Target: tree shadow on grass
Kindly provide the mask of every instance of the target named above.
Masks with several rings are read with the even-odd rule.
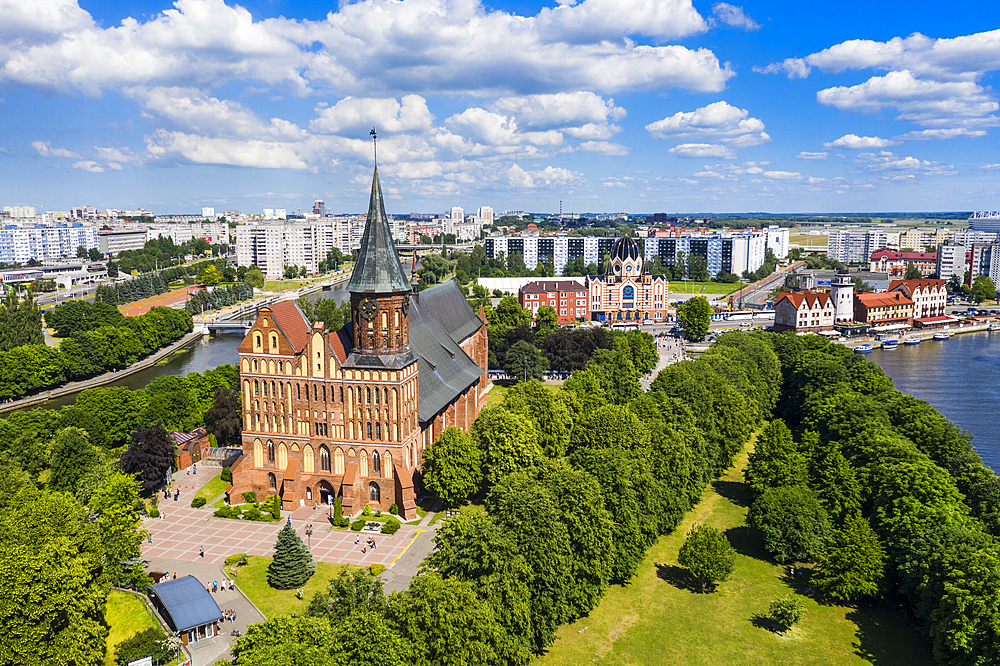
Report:
[[[770,617],[756,613],[755,613],[750,617],[750,622],[753,626],[779,635],[783,632],[785,628]]]
[[[907,655],[900,653],[900,642],[924,642],[924,646],[913,644],[910,648],[916,648],[916,653],[930,654],[930,648],[914,629],[908,628],[909,624],[897,614],[882,605],[873,605],[854,609],[845,616],[857,626],[855,653],[875,666],[901,666],[917,654]]]
[[[745,525],[740,526],[732,527],[725,531],[725,535],[734,549],[739,553],[743,555],[767,562],[774,562],[764,548],[759,531],[754,528],[749,528]]]
[[[712,482],[713,489],[721,496],[741,507],[748,508],[751,504],[745,483],[741,482],[718,479]]]
[[[695,580],[685,568],[675,565],[656,563],[657,571],[657,577],[667,582],[677,588],[699,594],[712,591],[712,586],[708,586],[703,591],[701,583]]]

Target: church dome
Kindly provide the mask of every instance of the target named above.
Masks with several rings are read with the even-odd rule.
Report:
[[[627,236],[623,236],[618,239],[612,247],[609,258],[612,261],[616,260],[623,261],[640,259],[641,252],[638,244],[635,239]]]

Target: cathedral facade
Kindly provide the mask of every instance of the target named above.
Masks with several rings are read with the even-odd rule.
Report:
[[[467,431],[486,402],[488,345],[485,318],[473,312],[453,281],[416,293],[407,280],[393,242],[376,169],[365,232],[350,282],[351,321],[338,331],[327,330],[323,322],[309,322],[292,299],[259,309],[256,321],[239,348],[244,426],[242,440],[243,455],[233,467],[232,496],[235,503],[243,492],[254,491],[259,499],[278,493],[286,510],[342,499],[344,516],[356,515],[367,505],[387,511],[393,503],[404,518],[415,517],[415,489],[424,450],[450,425]]]
[[[633,238],[625,236],[618,239],[611,248],[606,271],[603,276],[588,277],[587,284],[590,297],[590,314],[592,321],[619,322],[664,321],[670,309],[668,298],[669,283],[665,275],[652,275],[648,272],[639,243]]]

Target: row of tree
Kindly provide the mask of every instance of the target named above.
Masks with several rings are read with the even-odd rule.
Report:
[[[216,286],[211,291],[204,289],[196,291],[188,300],[185,306],[186,311],[193,315],[210,310],[218,309],[244,301],[252,299],[254,294],[254,287],[248,282],[241,282],[230,285]]]
[[[14,292],[9,292],[0,305],[0,352],[5,352],[26,345],[44,345],[44,339],[42,331],[42,312],[35,302],[30,291],[23,300]]]
[[[91,330],[76,330],[56,349],[43,344],[25,345],[0,353],[0,398],[16,399],[35,392],[56,387],[67,382],[86,378],[111,370],[127,367],[141,358],[182,337],[193,329],[192,317],[184,311],[158,306],[143,315],[122,319],[118,325],[101,325]],[[100,324],[99,318],[92,318],[90,324]]]
[[[974,451],[969,437],[926,403],[899,391],[875,364],[817,336],[754,334],[770,341],[781,362],[783,381],[779,411],[786,419],[773,421],[762,431],[745,473],[754,500],[748,520],[762,531],[766,547],[779,561],[811,559],[817,563],[810,584],[831,598],[846,601],[883,595],[905,596],[933,642],[938,663],[959,666],[996,663],[1000,653],[1000,481]]]

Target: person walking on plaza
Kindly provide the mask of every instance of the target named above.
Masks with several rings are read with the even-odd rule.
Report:
[[[200,552],[199,554],[201,558],[204,558],[204,546],[200,547]]]

